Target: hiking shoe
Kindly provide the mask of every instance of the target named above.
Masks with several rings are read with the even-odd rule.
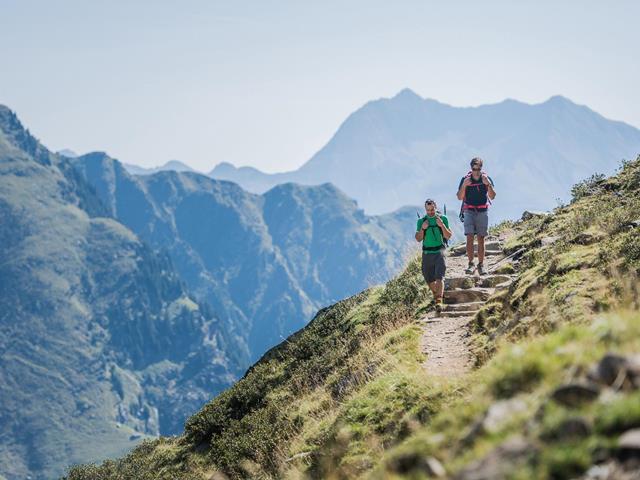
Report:
[[[465,273],[470,275],[474,273],[475,269],[475,264],[472,262],[470,262],[467,269],[465,269]]]
[[[442,311],[442,303],[438,302],[435,306],[435,311],[437,315],[440,315]]]
[[[485,271],[482,263],[479,263],[477,267],[477,268],[479,275],[485,275],[486,273],[486,271]]]

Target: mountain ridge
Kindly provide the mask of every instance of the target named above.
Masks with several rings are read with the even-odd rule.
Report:
[[[382,98],[368,102],[347,117],[326,144],[308,160],[295,170],[269,174],[250,167],[234,167],[227,163],[215,167],[209,174],[214,177],[238,182],[251,192],[262,193],[275,184],[290,181],[313,185],[329,180],[357,201],[369,214],[390,211],[402,205],[418,203],[414,199],[426,196],[435,197],[440,203],[455,204],[457,181],[467,172],[469,159],[481,156],[498,187],[512,183],[525,184],[527,178],[540,178],[540,188],[520,190],[520,199],[507,189],[505,197],[498,192],[493,217],[495,221],[516,217],[525,209],[550,210],[573,184],[596,171],[610,175],[621,158],[632,158],[640,148],[640,130],[624,122],[610,120],[584,105],[579,105],[560,95],[554,95],[543,102],[530,104],[510,99],[486,105],[457,107],[422,97],[406,89],[391,98]]]
[[[124,452],[145,438],[179,431],[186,416],[213,393],[232,383],[242,368],[233,358],[233,339],[223,331],[222,324],[205,303],[195,301],[182,283],[167,256],[153,251],[125,226],[117,222],[68,160],[50,152],[21,124],[16,114],[5,107],[0,109],[0,240],[0,406],[0,474],[8,478],[51,478],[61,474],[66,465],[91,459],[98,460]]]
[[[234,324],[245,326],[234,330],[250,332],[246,340],[253,358],[303,324],[289,325],[287,318],[310,317],[314,310],[373,281],[383,281],[399,264],[398,254],[412,235],[415,214],[410,207],[382,217],[367,217],[354,201],[329,182],[314,187],[290,183],[280,184],[259,195],[247,192],[234,182],[215,179],[193,172],[160,172],[146,176],[130,176],[118,161],[102,154],[89,154],[73,159],[76,170],[93,185],[105,204],[111,206],[111,213],[156,248],[167,249],[190,288],[201,298],[206,298]],[[272,321],[272,308],[279,325],[268,334],[263,331]],[[286,292],[277,295],[270,287],[276,284]],[[339,260],[346,256],[354,258],[350,266]],[[285,304],[275,298],[289,298]],[[254,252],[254,257],[247,257],[247,251]]]
[[[596,470],[606,480],[637,477],[637,446],[629,442],[640,426],[637,404],[640,393],[640,320],[637,280],[640,273],[640,223],[636,217],[640,203],[640,157],[622,164],[614,177],[594,176],[573,186],[571,202],[548,213],[526,213],[521,220],[504,222],[491,230],[504,242],[495,263],[497,275],[511,275],[514,281],[484,297],[469,326],[475,367],[460,376],[441,377],[425,372],[421,330],[430,328],[432,310],[417,255],[409,260],[403,272],[385,284],[365,290],[317,312],[312,322],[263,355],[239,381],[190,418],[182,436],[148,442],[125,457],[105,464],[78,466],[70,471],[67,480],[108,479],[126,476],[151,480],[162,465],[163,478],[179,477],[194,480],[219,475],[231,478],[407,478],[442,477],[462,479],[527,478],[589,479]],[[460,296],[469,292],[466,277],[447,279]]]

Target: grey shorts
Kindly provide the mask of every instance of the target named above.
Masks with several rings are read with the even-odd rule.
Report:
[[[422,274],[428,284],[434,281],[443,279],[445,274],[446,268],[445,260],[442,249],[438,252],[434,253],[422,253]]]
[[[484,211],[464,210],[464,235],[470,235],[487,236],[488,232],[488,211]]]

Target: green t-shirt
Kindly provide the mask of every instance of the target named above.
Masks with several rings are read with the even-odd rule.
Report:
[[[436,222],[436,217],[430,217],[427,215],[417,220],[416,232],[420,231],[424,221],[429,221],[429,227],[425,229],[425,234],[423,240],[423,249],[427,249],[437,251],[444,246],[444,240],[441,229],[438,226]],[[440,215],[441,220],[448,229],[449,227],[448,218],[444,215]]]

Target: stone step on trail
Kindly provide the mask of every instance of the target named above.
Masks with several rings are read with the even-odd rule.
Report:
[[[439,317],[444,318],[451,318],[470,317],[474,316],[476,314],[477,310],[469,311],[464,311],[460,310],[456,311],[444,311],[444,310],[440,313]]]
[[[498,285],[511,283],[513,279],[509,275],[491,274],[480,276],[471,276],[469,275],[465,276],[444,278],[444,286],[445,290],[464,289],[469,289],[475,287],[491,288]]]
[[[493,290],[493,289],[474,288],[472,289],[467,289],[445,290],[444,293],[444,303],[449,304],[476,302],[485,302],[489,297]]]
[[[490,275],[484,276],[479,278],[477,285],[478,286],[486,288],[497,287],[501,285],[508,285],[513,282],[513,277],[506,275],[501,275],[498,274],[494,275]]]
[[[454,311],[478,311],[484,304],[484,302],[480,301],[478,302],[474,302],[451,304],[445,304],[443,307],[443,312],[445,311],[449,312]]]
[[[470,276],[465,276],[463,277],[455,277],[449,278],[445,277],[444,282],[444,286],[445,290],[460,289],[468,289],[477,286],[477,281],[474,277]]]
[[[499,254],[503,251],[501,242],[497,240],[485,240],[485,254],[495,255]],[[462,244],[456,246],[452,248],[451,253],[455,256],[460,256],[466,254],[466,244]],[[478,251],[477,239],[474,243],[474,252],[477,253]]]

